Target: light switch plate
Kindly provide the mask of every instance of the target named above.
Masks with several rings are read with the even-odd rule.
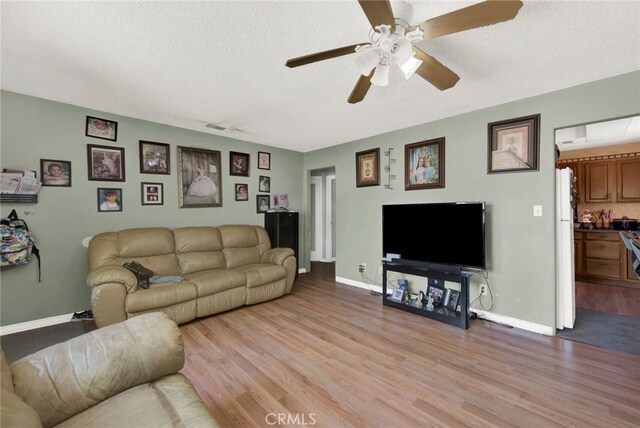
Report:
[[[541,217],[542,215],[542,206],[540,205],[534,205],[533,208],[533,215],[537,217]]]

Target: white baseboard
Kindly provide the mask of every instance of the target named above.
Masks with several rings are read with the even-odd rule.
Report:
[[[4,326],[0,326],[0,336],[2,336],[15,333],[34,329],[63,323],[70,321],[73,313],[62,315],[46,318],[40,319]]]
[[[519,319],[497,314],[474,308],[470,308],[470,312],[477,313],[478,317],[517,328],[549,336],[555,336],[555,328]]]
[[[372,290],[377,292],[382,293],[382,287],[377,285],[369,284],[363,282],[352,280],[345,278],[336,276],[335,278],[336,282],[340,282],[340,283],[368,290]]]
[[[299,274],[304,273],[306,273],[306,269],[304,268],[299,268],[298,271]]]

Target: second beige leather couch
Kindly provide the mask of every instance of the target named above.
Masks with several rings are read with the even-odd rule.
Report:
[[[91,239],[88,252],[88,285],[92,287],[92,308],[96,324],[100,327],[122,321],[130,317],[149,312],[162,311],[178,323],[221,312],[244,305],[259,303],[290,293],[295,278],[296,260],[292,249],[284,248],[272,249],[267,232],[261,226],[239,225],[227,225],[216,227],[189,227],[173,229],[161,228],[140,228],[99,234]],[[180,275],[184,281],[153,284],[146,290],[138,287],[135,275],[121,265],[130,261],[136,261],[159,275],[169,276]]]

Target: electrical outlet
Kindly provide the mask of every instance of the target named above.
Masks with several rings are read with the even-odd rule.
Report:
[[[486,286],[484,285],[480,285],[479,291],[479,295],[483,295],[486,294]]]
[[[362,273],[366,271],[366,263],[360,263],[358,268],[360,273]]]

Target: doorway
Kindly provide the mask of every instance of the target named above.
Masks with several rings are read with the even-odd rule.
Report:
[[[336,229],[335,225],[336,197],[336,178],[335,167],[327,167],[329,168],[318,169],[310,171],[309,191],[310,205],[310,261],[315,262],[319,262],[330,263],[335,261],[335,245]]]

